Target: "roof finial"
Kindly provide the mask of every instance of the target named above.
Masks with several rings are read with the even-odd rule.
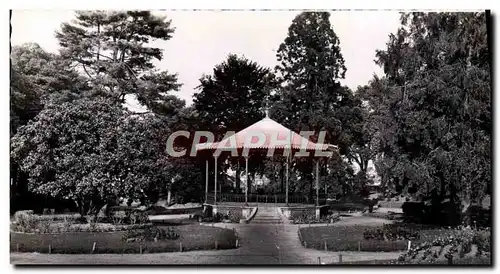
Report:
[[[265,114],[266,118],[269,118],[269,110],[267,106],[265,108]]]

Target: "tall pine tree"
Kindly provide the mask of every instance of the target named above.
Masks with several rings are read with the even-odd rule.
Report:
[[[277,51],[277,56],[279,64],[276,68],[277,74],[282,84],[280,89],[273,97],[274,105],[271,114],[282,123],[295,131],[308,130],[317,132],[326,131],[326,142],[337,144],[341,149],[341,154],[348,155],[349,147],[353,141],[350,126],[358,120],[362,120],[361,102],[355,98],[351,90],[342,86],[339,81],[345,77],[346,69],[340,47],[340,42],[330,23],[330,14],[326,12],[304,12],[296,16],[288,30],[288,35]],[[312,196],[312,164],[309,159],[298,159],[294,164],[301,174],[306,187],[308,185]],[[324,169],[328,166],[324,165]]]
[[[184,102],[168,92],[179,90],[180,85],[177,81],[177,75],[155,69],[154,61],[161,61],[163,57],[163,49],[150,46],[151,42],[158,40],[169,41],[174,31],[171,22],[164,17],[155,15],[150,11],[77,11],[75,20],[71,23],[63,23],[60,31],[56,32],[56,36],[62,48],[61,55],[67,59],[77,63],[82,71],[91,79],[95,90],[115,98],[123,102],[128,94],[136,95],[139,102],[146,106],[155,113],[164,114],[176,113],[180,107],[184,107]]]

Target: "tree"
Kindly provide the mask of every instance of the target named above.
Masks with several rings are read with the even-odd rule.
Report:
[[[122,197],[134,199],[142,198],[146,199],[156,193],[156,189],[162,186],[169,175],[168,163],[164,155],[164,146],[162,140],[167,132],[162,121],[152,116],[131,116],[113,101],[105,98],[85,98],[59,104],[50,104],[39,113],[36,118],[20,128],[11,141],[11,157],[19,163],[21,170],[28,174],[29,188],[33,192],[76,201],[81,215],[95,214],[109,201]]]
[[[61,55],[66,59],[78,64],[92,83],[94,89],[111,96],[123,102],[128,94],[135,95],[140,103],[146,106],[153,112],[165,115],[176,111],[184,104],[177,97],[169,95],[169,91],[178,90],[180,86],[177,82],[177,76],[166,71],[158,71],[154,65],[154,61],[161,61],[163,57],[163,49],[149,46],[150,41],[159,40],[167,41],[171,38],[174,30],[171,26],[171,21],[162,16],[157,16],[148,11],[77,11],[75,23],[63,23],[60,31],[55,34],[62,48]]]
[[[11,59],[11,96],[12,100],[11,105],[11,135],[15,134],[17,127],[25,124],[37,114],[49,100],[56,100],[60,102],[74,98],[80,95],[75,93],[83,93],[89,90],[85,80],[72,68],[69,63],[61,59],[60,56],[46,52],[38,44],[32,43],[29,43],[13,47],[10,57]]]
[[[266,99],[271,89],[275,87],[274,76],[269,69],[261,66],[244,57],[239,57],[231,53],[225,61],[215,66],[212,75],[203,75],[200,81],[200,86],[197,88],[200,92],[194,94],[193,104],[200,116],[201,122],[205,128],[212,130],[217,134],[221,134],[220,139],[224,135],[226,131],[238,131],[258,121],[264,117],[264,108],[266,103]]]
[[[341,154],[349,155],[349,147],[354,143],[351,126],[361,120],[361,102],[355,98],[351,90],[346,87],[342,87],[339,80],[344,78],[346,70],[338,39],[329,21],[330,16],[329,12],[303,12],[295,17],[288,31],[288,35],[277,51],[279,65],[275,68],[282,87],[273,95],[273,107],[271,113],[279,121],[294,131],[310,130],[316,133],[312,140],[318,136],[319,131],[327,131],[325,142],[336,144],[340,147]],[[313,192],[312,167],[311,159],[297,159],[294,165],[309,184],[311,197]],[[322,171],[328,167],[323,164]],[[336,166],[327,168],[340,168]]]
[[[480,202],[491,187],[491,82],[488,42],[485,13],[408,13],[401,16],[402,25],[396,34],[391,35],[386,50],[377,52],[377,61],[384,69],[386,77],[382,79],[375,78],[364,93],[374,111],[375,123],[378,129],[378,151],[381,156],[376,169],[381,173],[383,182],[396,192],[405,192],[411,190],[417,194],[429,195],[433,191],[437,191],[441,201],[448,196],[453,204],[462,202],[466,209],[471,202]]]
[[[264,109],[267,103],[266,99],[271,90],[276,87],[276,82],[273,73],[267,68],[261,66],[244,57],[239,57],[231,53],[224,62],[215,66],[212,75],[204,75],[200,80],[199,93],[195,93],[193,101],[194,107],[199,114],[200,128],[210,131],[216,135],[216,140],[221,140],[228,131],[239,131],[264,118]],[[239,182],[240,172],[238,167],[239,159],[232,159],[232,168],[236,170],[236,189],[239,189]],[[253,173],[257,169],[254,166],[255,161],[251,161],[249,168]]]
[[[73,100],[89,93],[89,88],[85,79],[79,75],[77,71],[70,66],[70,63],[64,60],[57,55],[46,52],[37,44],[33,43],[28,43],[18,46],[12,47],[10,56],[11,60],[11,73],[10,90],[11,94],[10,111],[11,128],[10,137],[15,135],[19,126],[25,125],[31,120],[43,109],[44,105],[50,102],[59,103]],[[33,205],[37,198],[44,201],[48,199],[39,195],[35,196],[27,191],[27,186],[26,175],[18,169],[18,163],[13,159],[11,159],[10,167],[11,173],[11,177],[15,183],[11,187],[11,209],[23,208],[29,204]],[[41,205],[42,203],[36,202]]]

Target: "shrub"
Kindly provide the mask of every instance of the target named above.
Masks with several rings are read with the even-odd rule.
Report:
[[[15,213],[15,220],[17,229],[22,232],[29,232],[27,233],[34,232],[39,226],[39,224],[40,220],[34,215],[32,210],[29,210],[25,211],[19,211]]]
[[[114,211],[110,213],[110,217],[113,224],[117,225],[121,224],[126,223],[127,219],[127,215],[125,211]]]
[[[371,240],[386,240],[390,241],[405,240],[412,240],[412,241],[420,239],[420,234],[418,230],[415,230],[398,226],[390,225],[386,225],[384,224],[382,228],[372,229],[366,229],[363,234],[364,239]]]
[[[471,205],[467,210],[464,217],[464,223],[468,225],[469,224],[473,225],[473,226],[482,228],[483,227],[491,227],[492,222],[491,219],[491,209],[486,209],[479,205]]]
[[[143,211],[134,210],[130,216],[130,224],[143,224],[149,222],[149,220],[148,213]]]
[[[81,218],[80,214],[76,213],[72,214],[64,214],[44,215],[35,215],[38,219],[43,220],[49,220],[54,222],[61,221],[68,221],[68,220],[72,221],[76,221],[80,219],[82,219]]]
[[[71,220],[66,220],[62,223],[63,225],[63,231],[70,231],[71,227],[73,223]]]
[[[416,222],[421,223],[424,219],[424,217],[426,213],[426,207],[423,202],[406,202],[402,204],[402,206],[403,214],[405,222]]]
[[[464,256],[468,253],[471,252],[473,244],[477,248],[475,256],[478,257],[487,257],[491,256],[491,250],[489,249],[491,241],[490,233],[488,230],[484,231],[480,231],[464,228],[466,229],[460,228],[450,231],[453,233],[444,237],[438,237],[433,240],[424,242],[412,248],[407,252],[399,257],[400,262],[412,264],[419,263],[425,263],[441,261],[446,261],[450,259],[454,260],[456,265],[456,259],[460,260],[469,256]],[[447,249],[447,253],[442,253],[445,246]]]
[[[294,224],[304,224],[315,223],[316,221],[315,212],[314,212],[311,210],[292,210],[291,212],[291,216],[290,216]]]
[[[361,211],[365,210],[367,206],[361,202],[359,203],[350,202],[336,201],[332,201],[334,202],[330,202],[329,205],[330,210],[341,211]]]
[[[180,236],[173,228],[169,227],[165,229],[159,227],[151,226],[153,227],[148,227],[142,230],[134,230],[126,231],[123,236],[123,241],[129,241],[132,239],[139,241],[147,241],[170,240],[177,240]]]
[[[52,221],[48,220],[39,220],[38,225],[38,231],[41,233],[51,233],[52,231],[51,227]]]
[[[165,238],[169,240],[175,240],[179,238],[180,236],[172,227],[168,227],[167,230],[167,232]]]
[[[228,212],[228,216],[227,216],[229,220],[233,223],[239,223],[242,218],[243,218],[241,210],[233,210]]]
[[[14,220],[19,223],[20,222],[20,218],[24,218],[27,215],[33,215],[34,213],[34,211],[32,210],[20,210],[22,211],[17,211],[14,215]]]

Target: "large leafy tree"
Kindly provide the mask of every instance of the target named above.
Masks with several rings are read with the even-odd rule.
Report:
[[[29,43],[13,47],[10,55],[11,63],[11,133],[14,134],[18,126],[26,124],[30,119],[34,118],[39,111],[43,108],[43,104],[51,100],[55,100],[59,102],[76,98],[83,93],[89,90],[84,78],[80,77],[77,71],[72,68],[70,64],[59,56],[45,51],[38,44],[32,43]]]
[[[184,102],[168,93],[179,89],[180,85],[177,81],[177,76],[166,71],[160,71],[155,68],[154,62],[163,60],[163,49],[151,46],[150,43],[156,40],[166,41],[170,39],[174,31],[170,21],[163,16],[154,15],[151,11],[77,11],[75,20],[71,23],[63,23],[60,31],[56,32],[56,36],[61,46],[61,55],[66,59],[78,64],[80,69],[91,79],[94,89],[123,101],[128,94],[135,95],[140,103],[146,106],[155,113],[164,114],[176,113],[180,107],[184,106]]]
[[[271,89],[275,87],[274,74],[268,69],[244,57],[240,57],[231,53],[225,61],[215,66],[211,75],[205,75],[200,79],[199,92],[195,93],[193,101],[195,109],[198,111],[202,126],[208,129],[213,130],[215,134],[223,136],[226,131],[238,131],[256,122],[264,117],[264,108],[266,103],[266,99]]]
[[[381,79],[375,78],[365,92],[378,128],[377,144],[380,155],[377,167],[384,183],[394,191],[428,195],[432,191],[443,199],[447,197],[457,204],[461,201],[465,207],[472,202],[479,202],[491,189],[491,92],[490,53],[488,48],[486,19],[484,13],[408,13],[401,16],[402,25],[396,34],[392,34],[386,50],[377,52],[377,61],[384,69],[386,77]]]
[[[278,65],[276,69],[282,87],[273,95],[273,104],[272,115],[282,123],[295,131],[308,130],[317,132],[326,131],[326,142],[337,144],[341,149],[341,154],[350,155],[349,148],[354,141],[351,126],[362,120],[361,102],[355,98],[351,90],[341,85],[339,80],[344,78],[346,69],[340,47],[340,42],[330,23],[330,14],[326,12],[303,12],[294,18],[288,30],[288,35],[277,51]],[[301,178],[309,184],[311,196],[313,187],[311,159],[297,159],[294,165],[301,174]],[[322,169],[333,168],[339,168],[323,163]],[[321,173],[327,174],[326,170]]]
[[[37,115],[48,102],[60,103],[73,100],[89,93],[89,87],[85,79],[71,66],[70,62],[66,61],[56,54],[49,53],[43,50],[38,44],[32,43],[28,43],[18,46],[12,47],[10,56],[11,62],[10,70],[11,74],[10,89],[10,131],[11,137],[15,134],[20,126],[25,125]],[[26,174],[20,171],[15,160],[11,159],[10,167],[11,173],[11,177],[15,182],[11,187],[11,200],[12,210],[32,204],[38,197],[43,198],[40,195],[34,196],[27,191],[27,187]]]
[[[199,92],[194,95],[194,107],[199,115],[200,128],[213,132],[216,136],[217,141],[223,138],[227,131],[239,131],[256,122],[263,118],[265,114],[264,109],[266,107],[268,95],[272,89],[276,88],[276,83],[274,75],[270,70],[246,58],[231,54],[225,61],[215,66],[211,75],[204,75],[200,80]],[[240,172],[238,168],[238,159],[233,159],[232,166],[236,173],[237,190],[239,188],[239,181]],[[251,162],[249,168],[252,173],[257,171],[258,166],[256,161]],[[246,185],[250,188],[250,183]]]
[[[154,116],[131,116],[112,100],[104,98],[84,98],[71,102],[47,105],[36,118],[20,128],[11,141],[11,157],[19,163],[21,169],[28,174],[29,188],[33,192],[76,201],[81,214],[96,214],[104,204],[118,197],[140,198],[152,200],[160,188],[169,182],[168,163],[164,153],[163,139],[167,132],[164,122]]]

